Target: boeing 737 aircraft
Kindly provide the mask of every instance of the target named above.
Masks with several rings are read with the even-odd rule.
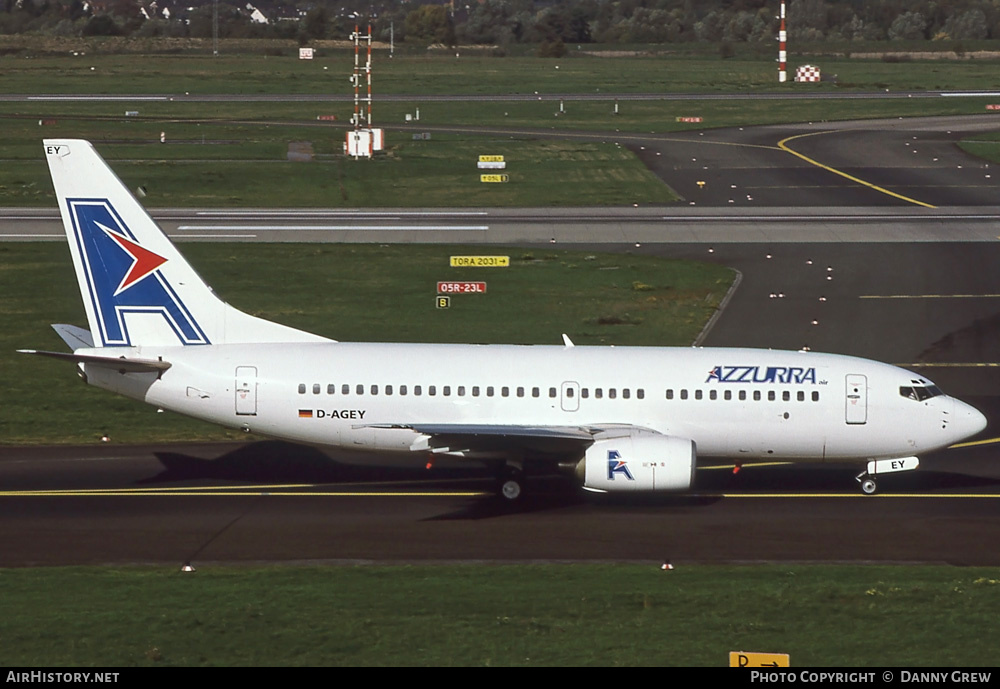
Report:
[[[585,488],[598,492],[687,490],[692,486],[698,457],[728,458],[739,464],[764,461],[857,462],[866,467],[858,478],[865,493],[875,493],[877,474],[917,468],[919,455],[948,446],[986,428],[983,414],[947,395],[922,376],[883,363],[835,354],[727,348],[577,347],[565,335],[561,346],[394,344],[338,342],[250,316],[220,301],[86,140],[46,140],[44,146],[90,328],[53,325],[73,353],[26,351],[75,362],[85,382],[162,408],[251,433],[320,446],[402,453],[423,464],[428,454],[467,458],[496,466],[502,496],[515,500],[523,491],[524,466],[540,461],[575,471]]]

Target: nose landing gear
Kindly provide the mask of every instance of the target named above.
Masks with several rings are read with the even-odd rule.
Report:
[[[874,495],[878,490],[876,475],[882,474],[916,470],[919,466],[919,459],[915,457],[900,458],[869,461],[865,470],[856,477],[862,491],[866,495]]]
[[[866,471],[858,475],[856,478],[860,485],[861,491],[866,495],[872,495],[876,493],[878,489],[877,480]]]

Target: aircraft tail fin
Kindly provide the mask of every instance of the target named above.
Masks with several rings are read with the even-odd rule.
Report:
[[[44,146],[88,319],[93,347],[194,345],[234,343],[330,341],[321,337],[248,315],[221,301],[188,263],[165,234],[87,140],[45,140]]]

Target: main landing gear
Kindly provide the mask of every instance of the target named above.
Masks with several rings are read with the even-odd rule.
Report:
[[[525,477],[523,469],[519,466],[511,464],[506,464],[500,470],[497,481],[498,485],[498,494],[501,499],[508,503],[515,503],[521,500],[525,491]]]

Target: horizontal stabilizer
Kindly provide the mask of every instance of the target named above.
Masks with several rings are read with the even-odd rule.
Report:
[[[81,348],[94,348],[94,342],[92,334],[89,330],[68,324],[53,324],[51,326],[65,343],[74,351]]]
[[[148,359],[117,357],[108,357],[33,350],[18,350],[19,353],[32,354],[75,362],[104,367],[124,373],[162,373],[171,367],[171,363],[158,359]]]

